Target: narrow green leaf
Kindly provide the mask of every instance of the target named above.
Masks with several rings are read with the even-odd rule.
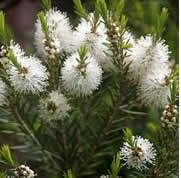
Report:
[[[110,23],[108,21],[108,10],[105,0],[98,0],[98,4],[97,2],[100,13],[104,20],[106,24]]]
[[[83,47],[82,45],[78,51],[80,58],[81,61],[87,60],[86,59],[87,52],[87,48],[84,44]]]
[[[98,4],[98,0],[97,0],[95,4],[94,17],[94,24],[96,25],[98,22],[100,14],[99,10],[98,6],[99,8]]]
[[[133,135],[131,129],[127,128],[128,129],[123,130],[124,134],[124,140],[127,141],[130,145],[134,146],[133,139],[132,140]]]
[[[114,21],[115,20],[119,20],[123,9],[124,7],[124,0],[112,0],[109,4],[111,5],[110,9],[113,16]]]
[[[64,173],[64,177],[67,178],[73,178],[73,176],[71,170],[68,170],[67,173]]]
[[[15,167],[15,163],[12,158],[8,145],[3,145],[0,152],[1,157],[5,162],[6,164],[12,167]]]
[[[165,29],[165,24],[168,18],[168,9],[164,8],[163,7],[160,17],[157,18],[156,33],[156,40],[160,39],[161,36]]]
[[[42,2],[42,3],[47,10],[51,9],[52,5],[51,0],[41,0]]]
[[[75,12],[80,16],[86,19],[87,21],[88,19],[88,13],[84,7],[83,8],[82,4],[80,0],[73,0],[75,7]]]
[[[9,58],[16,68],[20,71],[21,71],[21,67],[17,60],[17,59],[12,50],[9,50],[8,55]]]
[[[48,27],[47,20],[43,11],[41,11],[39,17],[40,17],[40,21],[41,23],[42,29],[47,39],[49,36],[49,31]]]
[[[5,28],[5,17],[3,11],[0,11],[0,31],[3,35],[4,34]]]
[[[124,30],[127,24],[127,19],[125,15],[122,15],[121,17],[120,30],[121,35]]]
[[[116,16],[120,16],[120,15],[124,8],[124,0],[120,0],[122,1],[119,1],[118,5],[116,6],[115,13]]]
[[[111,167],[112,173],[112,177],[115,178],[118,176],[121,166],[120,165],[120,154],[119,151],[116,155],[116,156],[113,157],[113,159]]]

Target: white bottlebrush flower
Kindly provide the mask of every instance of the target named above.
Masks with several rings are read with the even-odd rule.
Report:
[[[92,94],[94,90],[98,89],[99,84],[100,85],[102,78],[102,70],[96,61],[92,57],[89,53],[87,53],[87,57],[83,64],[81,62],[77,60],[80,59],[78,52],[75,53],[65,61],[64,66],[62,69],[62,76],[63,84],[65,89],[72,94],[79,96],[83,96],[90,95]]]
[[[168,98],[170,95],[170,84],[171,82],[170,77],[171,71],[167,65],[164,65],[159,68],[158,67],[151,71],[145,74],[143,78],[141,78],[137,87],[138,94],[138,99],[140,99],[142,103],[146,105],[151,104],[155,105],[157,107],[163,107],[168,104]]]
[[[47,121],[62,119],[67,115],[68,115],[67,113],[70,109],[70,107],[67,101],[67,100],[64,95],[60,92],[56,90],[57,91],[52,91],[46,99],[40,101],[40,117]]]
[[[89,53],[93,56],[98,63],[99,64],[106,70],[112,67],[113,66],[112,59],[109,57],[111,56],[106,55],[105,52],[110,53],[109,50],[109,49],[105,44],[107,43],[108,45],[108,38],[106,32],[106,28],[103,22],[102,21],[100,18],[96,26],[94,25],[93,18],[93,13],[89,14],[89,21],[84,20],[82,17],[81,22],[76,29],[75,36],[77,43],[77,48],[81,48],[79,47],[85,44],[87,48]]]
[[[0,106],[4,105],[6,102],[6,96],[5,98],[6,91],[6,87],[5,83],[1,80],[0,81]]]
[[[34,178],[36,175],[33,170],[31,170],[28,166],[22,165],[21,165],[17,168],[16,168],[14,172],[15,176],[17,176],[19,178],[19,177],[30,178]]]
[[[159,67],[168,62],[169,55],[168,46],[166,45],[164,40],[159,40],[155,42],[154,41],[152,36],[149,35],[145,37],[142,37],[138,40],[137,41],[130,50],[131,51],[127,54],[131,55],[124,60],[127,64],[131,63],[129,67],[129,77],[135,81],[137,81],[141,78],[145,76],[145,72],[146,73],[150,70],[154,69],[156,67],[160,68]]]
[[[133,145],[129,144],[128,142],[124,142],[123,145],[123,146],[120,151],[120,155],[121,159],[125,161],[125,163],[128,167],[129,168],[135,168],[139,170],[147,169],[148,168],[147,165],[153,165],[155,160],[156,155],[156,151],[153,147],[153,144],[149,142],[150,141],[139,136],[132,136]]]
[[[34,57],[22,57],[16,60],[19,63],[20,69],[19,69],[13,65],[8,69],[9,77],[11,83],[14,88],[17,92],[24,93],[28,93],[30,92],[35,93],[42,92],[48,84],[48,74],[46,70],[46,66],[45,68],[38,59]]]
[[[50,9],[50,10],[46,12],[46,16],[49,32],[50,38],[54,38],[59,43],[58,47],[58,51],[61,52],[65,51],[70,52],[73,50],[74,50],[73,35],[72,27],[70,25],[69,20],[66,15],[58,10],[52,9]],[[35,45],[40,55],[44,55],[42,56],[45,57],[47,56],[47,52],[45,51],[45,47],[43,43],[45,39],[45,35],[42,29],[40,19],[38,19],[35,25],[36,29],[35,34]]]

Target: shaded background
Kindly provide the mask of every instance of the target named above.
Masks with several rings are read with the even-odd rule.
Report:
[[[178,30],[179,24],[179,11],[179,0],[125,0],[125,7],[124,12],[128,18],[128,26],[132,32],[134,32],[137,37],[144,34],[151,33],[156,22],[156,16],[159,15],[162,7],[167,7],[169,11],[169,18],[166,25],[166,29],[163,36],[169,46],[171,53],[171,59],[177,63],[178,63],[179,53],[178,54],[179,46],[179,34]],[[6,19],[7,23],[11,26],[14,32],[17,42],[27,49],[27,52],[31,52],[33,49],[33,39],[34,23],[36,22],[37,14],[42,8],[40,0],[0,0],[0,8],[4,11],[6,15]],[[52,0],[54,6],[55,6],[62,11],[67,12],[68,16],[70,16],[71,21],[73,24],[77,24],[78,16],[74,13],[74,9],[72,0]],[[145,129],[153,128],[154,126],[147,123],[148,128],[143,129],[142,125],[137,120],[133,120],[128,124],[134,126],[134,130],[137,129],[140,134],[145,133]],[[0,134],[0,144],[8,143],[13,146],[17,141],[14,137]],[[94,7],[95,0],[82,0],[83,4],[91,11]],[[18,160],[24,162],[23,157],[24,159],[23,153],[16,152],[16,156],[18,157]]]

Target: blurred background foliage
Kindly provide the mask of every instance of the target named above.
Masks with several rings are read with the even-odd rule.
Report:
[[[140,35],[144,35],[153,32],[155,27],[157,16],[160,14],[162,7],[168,8],[169,16],[166,24],[166,28],[162,38],[166,40],[170,50],[170,60],[173,60],[177,65],[179,58],[179,34],[178,30],[179,26],[179,0],[125,0],[125,7],[123,13],[127,16],[128,20],[128,28],[133,32],[136,37],[140,37]],[[20,44],[31,51],[33,47],[33,36],[34,24],[36,20],[37,14],[42,7],[39,0],[2,0],[0,3],[0,9],[4,10],[6,14],[6,19],[8,23],[12,28],[15,34],[15,37]],[[147,136],[147,138],[153,139],[156,135],[155,131],[159,129],[159,112],[154,108],[139,108],[135,104],[135,108],[131,108],[136,112],[130,113],[128,111],[123,109],[124,113],[128,118],[122,127],[129,127],[133,129],[136,134]],[[8,143],[12,146],[21,143],[21,137],[18,141],[16,135],[13,136],[14,130],[18,133],[16,125],[9,125],[8,123],[11,118],[5,113],[0,110],[0,130],[2,131],[0,134],[0,144],[4,144]],[[74,6],[72,0],[52,0],[53,6],[67,13],[71,18],[71,22],[77,26],[79,17],[74,13]],[[90,11],[94,8],[95,0],[82,0],[82,2],[86,8]],[[16,151],[16,154],[20,162],[23,161],[23,154]],[[143,111],[142,116],[135,111],[142,111]],[[3,130],[8,130],[8,129],[13,131],[8,133]],[[9,118],[9,120],[4,121],[4,118]],[[109,162],[105,167],[109,168]],[[143,112],[148,112],[148,115]],[[109,0],[106,1],[109,3]],[[31,154],[28,156],[31,157]],[[33,166],[36,167],[36,164]]]

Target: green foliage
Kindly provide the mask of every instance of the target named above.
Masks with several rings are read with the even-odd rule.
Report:
[[[68,169],[67,173],[68,174],[64,173],[64,178],[73,178],[73,176],[70,169],[69,171]]]
[[[80,58],[81,61],[85,61],[86,59],[87,52],[87,48],[84,44],[84,46],[81,46],[79,51],[78,51]]]
[[[47,20],[43,11],[41,11],[39,17],[40,17],[40,21],[41,23],[42,29],[47,39],[49,38],[49,31],[48,27]]]
[[[168,9],[164,8],[163,7],[160,17],[158,17],[156,28],[156,31],[157,39],[161,38],[161,36],[165,29],[165,24],[168,18]]]
[[[8,145],[3,145],[0,151],[0,162],[1,162],[11,167],[15,167],[16,163],[14,162],[9,149]]]
[[[0,15],[0,32],[2,36],[3,36],[3,35],[5,32],[5,17],[3,12],[1,10]]]
[[[99,1],[97,0],[95,3],[94,17],[94,24],[97,24],[98,21],[100,16],[99,7],[99,3],[98,5]]]
[[[12,50],[10,50],[9,49],[8,56],[11,61],[15,66],[15,68],[16,66],[18,70],[21,71],[21,67],[17,60],[17,59]]]
[[[100,13],[104,20],[105,24],[109,24],[108,14],[108,10],[105,0],[98,0],[98,4],[97,2]]]
[[[76,13],[87,20],[88,20],[88,14],[86,10],[82,5],[81,0],[73,0],[73,1],[75,5],[75,7]]]
[[[118,152],[116,156],[113,157],[113,161],[111,167],[112,174],[112,178],[116,178],[120,175],[119,174],[121,168],[120,159],[120,153]]]
[[[5,16],[3,12],[1,10],[0,12],[0,39],[2,40],[3,44],[8,45],[11,39],[12,41],[13,37],[13,34],[11,30],[8,26],[8,25],[5,24]]]
[[[108,6],[110,11],[111,11],[111,12],[113,16],[112,19],[113,17],[114,21],[119,21],[121,16],[121,14],[123,10],[125,5],[124,0],[109,0]]]
[[[130,144],[132,146],[134,146],[134,143],[132,138],[133,136],[132,131],[130,129],[126,128],[124,131],[124,140]]]
[[[121,35],[122,33],[125,28],[127,24],[127,19],[125,15],[122,15],[121,18],[120,27],[120,29]]]
[[[47,10],[51,9],[52,5],[52,4],[51,0],[41,0],[42,2],[42,3]]]

